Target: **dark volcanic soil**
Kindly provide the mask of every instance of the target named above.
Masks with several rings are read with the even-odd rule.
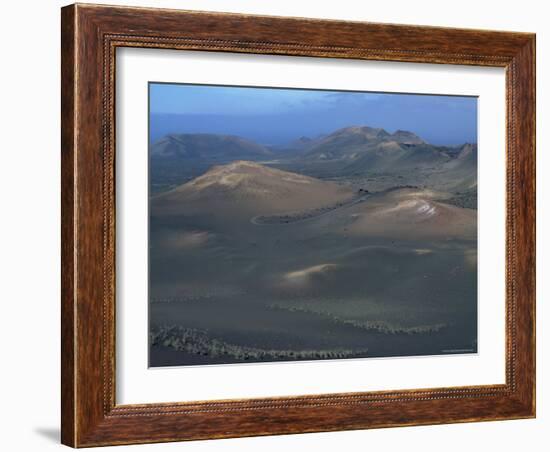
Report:
[[[255,164],[247,164],[245,171],[236,164],[237,172],[218,168],[216,174],[207,174],[194,184],[151,200],[150,238],[150,326],[152,335],[160,329],[176,327],[201,332],[201,347],[179,341],[176,332],[150,347],[150,366],[214,364],[261,361],[294,360],[290,352],[318,351],[323,357],[339,351],[350,358],[468,353],[477,352],[477,218],[474,210],[443,203],[453,194],[425,188],[404,188],[360,196],[347,185],[308,178],[263,167],[256,172]],[[252,221],[256,218],[280,218],[287,215],[300,221]],[[274,357],[279,350],[283,358]]]

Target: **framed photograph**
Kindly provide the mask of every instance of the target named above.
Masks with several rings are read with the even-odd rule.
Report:
[[[62,8],[62,443],[78,447],[525,418],[535,417],[535,38],[534,34],[75,4]]]

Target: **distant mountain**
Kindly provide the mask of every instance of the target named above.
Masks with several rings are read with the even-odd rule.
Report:
[[[443,165],[458,157],[460,150],[429,144],[410,131],[399,130],[392,134],[383,129],[364,126],[362,127],[349,127],[337,130],[310,147],[301,158],[305,164],[332,164],[337,171],[346,174],[351,172],[380,171],[394,171],[423,168],[430,168]]]
[[[462,146],[456,148],[455,158],[445,164],[445,169],[449,170],[449,173],[452,174],[453,178],[459,182],[453,189],[456,191],[472,190],[477,188],[477,169],[478,149],[476,144],[467,143]]]
[[[328,136],[323,134],[313,138],[305,136],[303,136],[291,142],[284,147],[290,150],[306,151],[319,144],[323,140]]]
[[[259,215],[318,208],[346,200],[353,196],[353,190],[333,183],[298,174],[267,167],[250,161],[237,161],[229,164],[214,166],[204,174],[174,189],[152,198],[153,213],[159,211],[177,214],[204,209],[210,212],[223,211],[224,216],[230,210],[229,221],[239,212]]]
[[[390,135],[385,130],[366,127],[347,127],[336,131],[330,134],[312,146],[304,157],[311,160],[322,160],[347,159],[354,158],[358,152],[367,146],[384,141]]]
[[[411,145],[425,144],[424,140],[423,140],[415,134],[411,132],[402,130],[398,130],[388,137],[390,140],[395,141],[402,144],[408,145],[413,144]]]
[[[457,148],[456,157],[453,164],[456,167],[466,167],[470,169],[477,167],[477,154],[478,150],[476,144],[467,143]]]
[[[432,167],[445,163],[450,160],[449,156],[433,146],[426,144],[405,146],[396,142],[390,141],[378,144],[369,149],[347,166],[346,169],[356,172],[371,171],[385,171],[389,172],[402,170]]]
[[[306,174],[317,178],[354,177],[376,173],[392,174],[399,178],[394,180],[394,184],[408,184],[417,185],[430,184],[449,191],[468,191],[477,187],[477,144],[470,144],[454,147],[434,146],[410,131],[400,130],[390,133],[383,129],[364,126],[353,126],[340,129],[328,135],[311,138],[303,136],[286,146],[272,149],[244,138],[232,135],[200,134],[174,134],[166,136],[151,146],[151,177],[153,193],[173,188],[204,174],[214,165],[222,165],[241,160],[260,162],[294,173]],[[385,183],[386,187],[393,182],[389,178]]]
[[[383,129],[364,126],[360,127],[354,126],[337,130],[324,138],[311,147],[305,156],[311,159],[329,160],[336,159],[354,159],[374,148],[382,144],[387,145],[388,143],[397,145],[401,145],[405,148],[412,145],[417,145],[426,144],[424,141],[413,133],[399,130],[392,135]],[[393,149],[390,145],[387,149]],[[396,145],[392,147],[396,150]]]
[[[367,146],[371,146],[385,142],[393,142],[406,145],[424,144],[425,143],[421,138],[410,132],[399,130],[392,134],[381,128],[374,128],[366,126],[353,126],[340,129],[323,138],[312,147],[308,153],[310,156],[320,156],[325,153],[325,158],[335,157],[336,158],[353,156],[355,152]]]
[[[150,152],[153,157],[175,157],[187,159],[200,159],[213,160],[220,159],[224,161],[239,159],[253,159],[269,157],[271,154],[270,150],[263,146],[254,142],[240,137],[229,135],[203,134],[173,134],[168,135],[156,142],[151,147]]]

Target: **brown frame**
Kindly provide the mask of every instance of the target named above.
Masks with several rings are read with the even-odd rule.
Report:
[[[535,34],[211,13],[77,4],[62,8],[62,430],[62,443],[75,447],[355,429],[382,427],[525,418],[535,417]],[[114,318],[115,314],[115,261],[114,86],[115,48],[125,46],[287,55],[505,67],[506,71],[507,138],[506,301],[506,383],[502,385],[217,401],[119,406],[115,402]]]

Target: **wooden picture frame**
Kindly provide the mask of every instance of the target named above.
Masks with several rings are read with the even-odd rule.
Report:
[[[229,14],[75,4],[62,9],[62,403],[62,443],[75,447],[157,442],[463,422],[528,418],[535,417],[535,34]],[[200,402],[181,402],[141,405],[116,405],[115,400],[115,105],[115,50],[119,47],[136,47],[356,59],[503,67],[506,71],[506,193],[506,383],[501,385],[461,387]]]

